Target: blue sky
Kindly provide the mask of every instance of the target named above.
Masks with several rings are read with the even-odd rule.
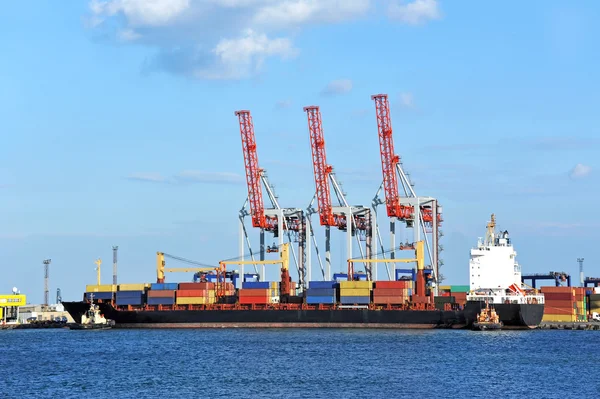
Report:
[[[85,284],[95,282],[94,259],[103,258],[103,283],[111,280],[112,245],[119,245],[119,282],[146,282],[155,280],[154,259],[158,250],[211,264],[238,255],[237,213],[247,195],[236,110],[250,109],[254,119],[260,164],[267,170],[284,207],[306,207],[314,191],[308,135],[304,105],[320,105],[329,161],[335,168],[351,203],[368,205],[382,180],[372,93],[389,93],[396,148],[420,195],[437,197],[444,208],[443,273],[450,284],[468,284],[468,251],[483,233],[491,212],[496,213],[500,228],[511,231],[524,272],[568,271],[577,279],[577,257],[585,257],[586,275],[600,276],[594,236],[600,225],[595,203],[598,196],[600,135],[597,120],[600,92],[597,48],[599,7],[596,2],[518,1],[477,2],[369,0],[354,1],[262,0],[112,0],[84,2],[24,1],[7,3],[0,13],[0,88],[0,134],[0,248],[3,254],[0,293],[17,286],[35,303],[43,299],[43,259],[51,258],[51,298],[60,286],[64,299],[79,300]],[[345,267],[343,236],[333,232],[334,271]],[[173,275],[169,281],[190,279],[185,275]]]

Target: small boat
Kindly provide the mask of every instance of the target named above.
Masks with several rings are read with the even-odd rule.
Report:
[[[480,313],[478,314],[477,319],[472,325],[472,329],[477,331],[496,330],[502,330],[503,324],[500,320],[498,315],[493,307],[490,307],[486,301],[486,307],[482,309]]]
[[[90,298],[90,307],[81,317],[81,323],[75,324],[70,325],[69,328],[73,330],[98,330],[111,329],[115,324],[114,320],[107,319],[102,315],[100,311],[99,306],[93,303],[93,294]]]

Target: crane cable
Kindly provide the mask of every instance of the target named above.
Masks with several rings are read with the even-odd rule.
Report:
[[[181,262],[199,266],[211,268],[217,268],[217,266],[211,265],[206,264],[194,261],[184,258],[164,253],[164,256]]]

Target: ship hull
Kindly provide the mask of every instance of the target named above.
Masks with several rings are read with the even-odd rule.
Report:
[[[110,304],[100,304],[100,308],[105,317],[115,321],[115,328],[194,328],[223,327],[292,328],[309,328],[313,327],[332,328],[391,328],[422,329],[447,328],[462,328],[466,326],[463,311],[450,311],[430,310],[426,311],[408,310],[379,310],[357,309],[325,310],[218,310],[132,311],[114,309]],[[77,322],[81,315],[76,313],[85,311],[89,306],[82,302],[63,302],[65,308]]]
[[[533,329],[539,326],[543,318],[544,308],[544,304],[492,304],[503,325],[503,329]],[[485,303],[481,301],[468,301],[464,309],[464,313],[465,321],[470,328],[476,320],[478,315],[483,307],[485,307]]]

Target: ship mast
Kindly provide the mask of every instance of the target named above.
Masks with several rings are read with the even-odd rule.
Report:
[[[491,220],[487,225],[486,241],[486,245],[493,245],[494,241],[496,223],[495,218],[495,214],[491,214]]]

